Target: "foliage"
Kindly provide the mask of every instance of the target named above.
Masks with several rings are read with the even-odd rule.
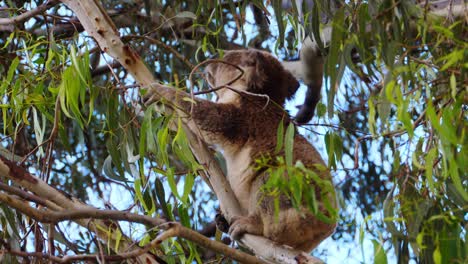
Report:
[[[466,85],[464,77],[466,73],[466,33],[463,21],[448,22],[447,20],[426,15],[412,4],[406,2],[396,5],[385,1],[380,4],[373,3],[344,6],[334,14],[332,44],[328,52],[326,71],[330,79],[327,92],[329,115],[333,110],[334,98],[343,96],[349,103],[348,110],[359,106],[359,115],[350,110],[339,113],[340,120],[354,120],[353,128],[366,133],[358,137],[348,128],[341,131],[339,138],[343,138],[343,142],[354,140],[361,144],[361,153],[353,155],[358,174],[364,173],[372,178],[376,197],[382,201],[385,194],[384,219],[395,250],[400,260],[409,258],[407,246],[424,262],[437,263],[462,262],[466,257],[466,239],[463,234],[468,199],[466,169],[467,145],[466,130]],[[345,90],[333,88],[338,86],[344,65],[359,81],[345,85]],[[369,193],[369,184],[361,185],[362,177],[354,177],[352,171],[344,184],[343,189],[353,186]],[[386,194],[386,181],[394,182],[390,192]],[[357,63],[351,58],[357,54],[361,60]],[[341,156],[341,148],[334,148],[334,152]],[[369,43],[376,43],[370,54]],[[372,34],[368,34],[365,28],[370,26]],[[374,199],[365,199],[378,206]],[[343,12],[353,14],[343,18]],[[364,140],[372,140],[364,147]],[[370,213],[369,207],[363,207]],[[380,151],[381,157],[376,157]]]
[[[313,170],[306,168],[299,160],[294,166],[285,164],[283,157],[279,157],[274,161],[270,158],[264,157],[256,162],[256,166],[258,166],[257,170],[266,169],[265,172],[270,176],[262,188],[262,195],[258,203],[262,203],[268,197],[272,197],[276,217],[280,209],[280,204],[281,200],[291,201],[292,205],[295,209],[299,210],[302,204],[305,204],[310,211],[320,220],[326,223],[335,223],[337,219],[337,212],[333,207],[334,201],[330,198],[335,196],[335,194],[331,180],[321,178],[317,172],[322,172],[328,169],[318,166]],[[312,185],[318,188],[306,188]],[[319,210],[321,206],[325,210]],[[288,177],[284,177],[287,173]]]
[[[468,208],[467,97],[466,80],[467,62],[466,19],[455,17],[437,17],[413,1],[333,1],[317,0],[303,12],[294,4],[288,10],[277,0],[265,5],[262,1],[251,1],[262,16],[254,16],[248,1],[224,1],[202,1],[100,1],[115,23],[124,40],[141,55],[160,81],[182,88],[203,89],[202,78],[191,87],[187,78],[194,65],[218,52],[248,46],[273,51],[282,61],[297,58],[299,45],[305,32],[318,38],[320,29],[332,28],[329,45],[318,45],[326,58],[323,97],[312,125],[300,127],[327,158],[344,205],[333,243],[355,247],[351,240],[359,231],[362,252],[365,248],[364,237],[371,240],[374,263],[386,263],[388,258],[406,264],[411,258],[424,263],[462,263],[467,261],[466,212]],[[182,129],[171,130],[171,123],[180,126],[180,120],[138,107],[139,91],[126,71],[99,50],[64,5],[58,4],[44,13],[11,28],[0,26],[0,44],[1,146],[19,157],[22,165],[58,189],[96,207],[106,207],[179,221],[185,226],[200,229],[212,221],[217,199],[198,176],[201,167],[192,155]],[[45,252],[48,225],[36,222],[2,204],[0,208],[0,248]],[[100,247],[91,230],[78,227],[70,221],[56,226],[55,246],[64,254],[97,253]],[[212,254],[183,239],[165,241],[162,247],[167,263],[206,262]],[[156,236],[157,230],[131,223],[122,228],[123,232],[143,246]],[[21,8],[32,10],[44,1],[1,3],[0,18],[18,15]],[[304,171],[301,166],[292,164],[292,158],[287,155],[280,162],[282,169]],[[294,129],[278,132],[286,151],[292,146],[287,137]],[[281,183],[270,185],[272,191],[278,186],[294,191],[294,186]],[[328,260],[340,259],[329,252]],[[8,262],[19,261],[16,257],[8,256]],[[293,200],[303,198],[292,193]]]
[[[273,204],[275,216],[278,216],[281,202],[290,201],[293,208],[300,210],[303,204],[320,220],[327,223],[336,223],[338,214],[334,204],[336,195],[331,179],[325,178],[321,175],[328,175],[328,168],[319,164],[315,164],[312,169],[307,169],[301,161],[292,164],[293,156],[293,148],[295,131],[293,123],[290,122],[284,134],[284,125],[282,121],[277,130],[277,145],[272,157],[268,152],[255,161],[255,170],[263,172],[267,175],[269,175],[261,189],[261,196],[259,202],[265,204],[264,199],[273,198]],[[308,188],[308,186],[316,186],[316,188]]]

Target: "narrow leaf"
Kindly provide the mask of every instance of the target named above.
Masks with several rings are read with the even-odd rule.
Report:
[[[293,152],[294,138],[295,128],[292,122],[290,122],[286,131],[285,140],[285,155],[286,165],[288,166],[292,166],[293,164]]]

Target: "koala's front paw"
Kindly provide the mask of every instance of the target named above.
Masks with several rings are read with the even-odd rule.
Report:
[[[231,224],[229,230],[229,234],[233,239],[238,240],[246,233],[263,236],[263,226],[261,222],[257,217],[251,216],[246,217],[244,216],[234,216],[231,220]]]
[[[147,106],[148,106],[155,102],[160,101],[162,97],[160,93],[157,89],[153,88],[149,88],[147,92],[142,98],[142,102]]]
[[[175,88],[171,88],[156,84],[154,87],[149,88],[146,94],[144,95],[142,99],[143,103],[147,106],[158,101],[161,101],[161,99],[164,99],[168,101],[172,101],[174,100],[176,96],[176,92],[177,92]]]

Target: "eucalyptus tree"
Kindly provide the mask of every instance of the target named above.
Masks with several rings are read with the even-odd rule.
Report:
[[[202,262],[235,259],[247,262],[261,261],[228,246],[232,242],[214,228],[213,219],[220,202],[235,207],[235,203],[221,194],[219,183],[211,180],[223,170],[222,154],[206,150],[180,122],[164,109],[142,108],[139,95],[156,82],[199,93],[211,100],[212,94],[206,92],[200,63],[223,51],[250,47],[269,51],[295,70],[309,88],[303,71],[323,72],[321,95],[312,120],[297,127],[326,157],[337,187],[342,207],[337,231],[324,247],[319,247],[313,254],[331,263],[344,258],[341,248],[355,249],[345,257],[363,261],[408,263],[412,260],[423,263],[463,263],[467,261],[466,215],[468,198],[467,157],[467,84],[466,80],[467,58],[466,4],[462,1],[341,1],[327,0],[305,1],[144,1],[6,1],[0,5],[1,141],[0,176],[0,259],[9,263],[33,258],[61,262],[105,260],[109,261]],[[296,104],[306,108],[312,91],[298,95],[289,110],[294,117]],[[269,244],[261,250],[250,247],[247,240],[246,246],[259,256],[269,249]],[[102,6],[98,9],[78,9],[79,3]],[[304,46],[313,49],[315,59],[306,59]]]

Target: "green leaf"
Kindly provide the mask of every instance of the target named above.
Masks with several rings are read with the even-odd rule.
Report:
[[[291,122],[290,122],[286,131],[285,140],[285,155],[286,165],[288,166],[292,166],[293,164],[293,154],[294,140],[295,128],[293,123]]]
[[[167,146],[169,142],[169,131],[168,124],[171,118],[165,118],[163,124],[162,122],[161,126],[157,132],[157,139],[158,153],[157,157],[159,162],[168,165],[169,163],[168,155],[167,150]]]
[[[448,69],[450,67],[463,60],[464,58],[464,54],[465,50],[461,49],[459,50],[455,50],[447,55],[442,57],[441,58],[437,60],[437,62],[444,61],[446,61],[444,65],[440,68],[440,71],[444,71]]]
[[[4,49],[10,45],[11,41],[15,40],[15,32],[17,31],[13,31],[13,33],[12,31],[7,39],[7,41],[5,41],[5,43],[1,49]]]
[[[381,126],[380,124],[381,131],[384,131],[387,126],[388,126],[390,114],[391,112],[391,105],[389,101],[385,95],[383,89],[379,97],[379,103],[377,106],[377,110],[380,122]]]
[[[411,121],[411,117],[408,109],[409,101],[407,100],[401,100],[398,105],[397,108],[397,116],[399,120],[403,123],[403,125],[409,136],[411,139],[414,135],[414,132],[413,125]]]
[[[187,173],[184,179],[184,189],[183,194],[181,198],[181,202],[185,204],[188,202],[189,195],[192,190],[194,183],[195,178],[192,173]]]
[[[316,199],[315,188],[310,188],[307,190],[305,190],[304,194],[305,198],[308,208],[313,214],[317,214],[318,210],[318,203]]]
[[[334,45],[330,45],[330,50],[324,67],[326,76],[329,76],[330,80],[330,84],[329,88],[327,92],[328,102],[328,113],[331,118],[334,110],[333,104],[337,86],[337,81],[340,77],[344,70],[344,61],[340,52],[342,48],[343,36],[343,28],[345,20],[344,11],[343,7],[335,13],[335,15],[333,19],[331,43]]]
[[[435,264],[442,264],[442,257],[439,246],[437,246],[433,253],[433,259]]]
[[[115,238],[115,245],[114,250],[115,252],[119,252],[119,248],[120,242],[122,239],[123,235],[121,231],[119,230],[121,229],[115,229],[113,233],[113,234]]]
[[[320,33],[320,18],[319,9],[317,4],[314,4],[313,7],[311,17],[312,17],[312,21],[311,26],[313,38],[315,42],[319,48],[322,54],[322,56],[326,56],[326,50],[323,43]],[[295,1],[290,1],[293,2],[295,5]]]
[[[316,110],[317,116],[320,117],[324,117],[324,116],[326,112],[326,108],[325,104],[324,104],[321,102],[320,101],[317,105]]]
[[[284,131],[284,126],[283,119],[278,126],[277,131],[277,141],[274,153],[277,154],[281,151],[283,147]]]
[[[14,74],[19,64],[19,57],[15,57],[12,61],[8,70],[7,76],[4,82],[5,88],[6,86],[6,85],[10,84],[13,79]],[[1,91],[3,95],[4,93],[4,88],[0,89],[0,93]]]
[[[288,170],[289,182],[289,187],[291,191],[293,200],[293,203],[294,207],[299,208],[302,203],[303,182],[303,180],[302,173],[298,173],[298,172],[294,173],[294,170],[290,170],[289,172]]]
[[[170,220],[174,220],[173,214],[172,213],[168,206],[167,202],[166,202],[164,186],[158,176],[155,180],[155,190],[156,196],[158,201],[161,206],[161,208],[163,211],[164,216],[168,218]]]
[[[114,173],[112,166],[112,159],[110,155],[108,155],[104,161],[103,164],[102,168],[104,173],[108,178],[113,179],[118,181],[122,181],[122,178]]]
[[[181,198],[178,192],[177,188],[177,184],[175,180],[175,176],[172,168],[168,167],[165,172],[164,175],[166,176],[167,180],[167,181],[172,192],[180,201],[181,199]]]
[[[190,217],[188,211],[188,207],[182,204],[178,206],[178,211],[180,219],[180,223],[181,222],[183,226],[188,227],[190,228],[191,226],[190,221]]]
[[[41,146],[43,142],[46,131],[46,120],[44,115],[42,115],[42,122],[39,121],[39,118],[37,113],[37,109],[34,107],[32,107],[32,114],[34,122],[33,123],[34,130],[36,142],[39,147],[39,155],[43,155],[44,154],[43,149]]]
[[[340,136],[338,134],[334,133],[327,132],[325,135],[325,143],[326,149],[328,156],[328,166],[331,168],[336,168],[336,161],[341,159],[342,153],[343,153],[342,140]]]
[[[386,97],[391,103],[396,104],[397,102],[394,95],[394,90],[397,89],[395,80],[390,80],[385,86],[385,93]]]
[[[87,83],[87,81],[84,76],[85,74],[81,71],[80,62],[80,58],[77,57],[76,51],[74,46],[72,45],[71,47],[70,58],[72,62],[72,66],[73,66],[75,71],[78,75],[82,83]]]
[[[420,232],[420,234],[419,232],[416,238],[416,242],[419,247],[420,248],[424,248],[424,238],[425,234],[424,232]]]
[[[456,78],[454,73],[452,73],[450,77],[450,81],[451,95],[453,99],[455,99],[457,92],[456,86],[457,86],[456,82]]]
[[[349,41],[348,40],[345,44],[343,51],[343,59],[347,67],[354,73],[358,76],[360,76],[362,75],[361,70],[357,68],[355,63],[353,62],[352,55],[356,47],[354,43],[352,43]]]
[[[142,188],[141,181],[140,179],[136,179],[134,182],[134,188],[135,192],[136,200],[140,202],[140,203],[143,207],[145,212],[147,212],[151,209],[150,208],[149,209],[144,201],[144,200],[142,192]]]
[[[273,1],[272,4],[273,9],[277,20],[278,32],[278,40],[276,44],[279,47],[283,47],[284,43],[284,40],[285,26],[282,19],[283,19],[283,11],[281,3],[281,1]]]
[[[0,204],[0,216],[4,215],[7,221],[8,228],[7,229],[12,231],[15,236],[20,237],[20,235],[18,229],[17,221],[18,221],[15,216],[15,212],[10,208],[7,206],[3,204]]]
[[[396,56],[399,49],[399,43],[398,43],[395,41],[382,41],[382,56],[387,67],[391,69],[394,65]]]
[[[328,162],[330,167],[333,167],[334,161],[334,155],[332,155],[333,147],[333,143],[331,134],[328,131],[325,135],[324,139],[325,143],[326,150],[329,158]]]
[[[454,119],[453,114],[454,113],[453,108],[447,108],[442,110],[442,126],[440,126],[439,132],[444,139],[448,140],[451,144],[456,145],[458,144],[459,137],[458,137],[456,132],[457,126],[455,126],[456,123]]]
[[[274,217],[276,224],[279,220],[280,203],[279,197],[274,197],[273,201],[274,205]]]
[[[144,190],[143,195],[143,200],[141,201],[144,205],[144,208],[148,208],[145,212],[146,215],[152,215],[156,212],[156,208],[155,203],[152,196],[151,189],[151,188],[146,187]],[[143,179],[145,178],[143,177],[142,177]]]
[[[450,176],[456,189],[466,202],[468,201],[468,193],[466,189],[466,184],[463,184],[460,177],[459,172],[458,165],[454,159],[450,159],[449,162],[449,166]]]
[[[124,175],[124,170],[122,166],[122,161],[120,153],[118,149],[118,145],[114,142],[112,138],[109,138],[106,143],[106,148],[110,155],[105,159],[109,161],[108,162],[106,166],[103,166],[103,169],[109,173],[109,174],[106,173],[107,176],[113,179],[120,181],[125,181],[126,179]],[[114,174],[112,169],[111,164],[115,166],[119,175]],[[112,173],[109,172],[112,170]]]
[[[428,153],[426,156],[425,165],[425,175],[430,191],[435,194],[437,193],[434,185],[433,174],[432,174],[434,162],[438,151],[436,148],[432,148]]]
[[[172,148],[177,157],[179,158],[181,162],[182,162],[192,170],[190,171],[195,171],[199,169],[199,166],[190,148],[186,135],[182,126],[182,119],[178,117],[178,127],[177,132],[172,142]]]
[[[436,130],[440,130],[440,124],[439,119],[437,116],[431,100],[428,100],[428,102],[426,110],[426,114],[428,117],[432,125]]]
[[[376,240],[372,240],[374,248],[374,264],[387,264],[387,256],[385,250],[384,250],[382,245]]]
[[[336,133],[333,134],[333,139],[334,151],[335,159],[339,161],[340,160],[341,160],[343,153],[343,145],[342,137]]]

